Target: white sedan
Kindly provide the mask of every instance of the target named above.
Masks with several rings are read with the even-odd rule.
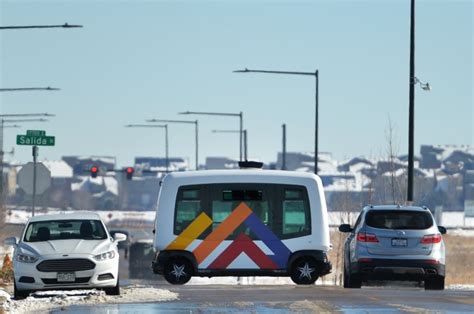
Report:
[[[14,278],[14,296],[18,299],[26,297],[31,291],[41,290],[81,288],[103,288],[108,295],[120,295],[118,272],[119,260],[117,243],[126,240],[126,235],[117,232],[112,238],[97,213],[82,213],[46,215],[36,216],[29,219],[19,241],[13,237],[5,240],[5,244],[15,246],[13,262]]]

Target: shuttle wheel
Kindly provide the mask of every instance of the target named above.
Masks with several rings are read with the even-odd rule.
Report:
[[[174,257],[166,261],[164,267],[164,271],[163,275],[168,282],[172,284],[179,285],[187,283],[191,278],[194,271],[192,263],[187,259],[183,257]]]
[[[293,282],[299,285],[308,285],[313,284],[318,278],[318,265],[314,258],[310,257],[301,257],[296,260],[291,266],[290,273],[291,278]]]

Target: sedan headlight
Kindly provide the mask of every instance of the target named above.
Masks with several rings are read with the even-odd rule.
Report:
[[[36,257],[29,255],[21,253],[17,253],[15,256],[15,260],[19,262],[28,263],[35,263],[38,259],[38,257]]]
[[[115,256],[115,251],[111,251],[101,254],[95,255],[93,258],[98,261],[103,261],[109,259],[113,259]]]

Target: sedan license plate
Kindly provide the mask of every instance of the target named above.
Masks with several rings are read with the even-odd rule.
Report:
[[[395,247],[407,247],[407,239],[394,238],[393,240],[392,238],[392,246]]]
[[[57,281],[60,282],[74,282],[75,280],[75,273],[58,273],[57,276]]]

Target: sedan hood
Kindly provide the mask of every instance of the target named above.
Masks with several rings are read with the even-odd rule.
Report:
[[[109,239],[101,240],[89,240],[69,239],[67,240],[52,240],[52,241],[21,243],[18,247],[23,251],[28,252],[31,254],[44,256],[48,255],[69,254],[89,254],[94,255],[104,253],[113,249],[113,243]]]

